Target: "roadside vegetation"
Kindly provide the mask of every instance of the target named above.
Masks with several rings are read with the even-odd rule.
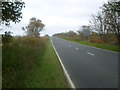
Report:
[[[91,46],[99,48],[108,50],[113,51],[120,52],[120,47],[113,45],[105,44],[95,43],[88,41],[83,41],[73,40],[69,38],[61,37],[59,37],[64,39],[67,40],[71,41],[85,45]]]
[[[5,31],[5,34],[2,35],[2,44],[0,44],[2,47],[2,88],[68,88],[68,86],[62,70],[62,68],[54,51],[51,45],[49,38],[49,36],[47,35],[43,37],[40,37],[40,33],[43,29],[44,30],[45,25],[42,22],[42,20],[32,17],[30,20],[28,25],[21,28],[25,32],[26,36],[12,36],[10,31]],[[18,23],[20,22],[22,17],[22,14],[21,9],[25,7],[25,3],[20,0],[17,1],[17,2],[15,0],[11,1],[5,2],[0,2],[0,3],[2,6],[2,21],[0,24],[3,24],[9,27],[11,22]],[[5,13],[10,12],[7,14]]]
[[[49,39],[48,36],[42,37],[40,37],[40,33],[43,29],[44,31],[45,24],[42,23],[42,20],[32,17],[30,20],[28,25],[21,28],[25,31],[26,36],[15,36],[11,36],[11,32],[7,31],[6,31],[4,35],[2,35],[2,44],[0,44],[1,47],[2,45],[2,87],[5,88],[67,88],[68,86],[61,67],[56,55],[52,47]],[[105,4],[104,4],[102,8],[102,14],[100,11],[97,15],[92,15],[92,19],[90,21],[90,25],[84,25],[77,33],[73,31],[68,32],[66,33],[62,33],[56,34],[53,36],[57,36],[67,40],[73,41],[78,43],[92,46],[105,49],[119,52],[120,50],[120,29],[119,25],[120,25],[119,19],[120,19],[119,15],[120,7],[120,2],[109,2]],[[18,23],[20,22],[22,18],[22,14],[21,10],[25,7],[25,3],[20,0],[11,0],[13,1],[4,2],[0,2],[2,6],[2,20],[0,23],[0,25],[3,24],[9,27],[11,22]]]
[[[65,78],[61,67],[59,62],[52,47],[49,39],[46,35],[46,37],[39,38],[33,37],[28,37],[24,36],[26,37],[12,37],[11,41],[8,43],[7,44],[3,43],[2,48],[2,87],[5,88],[67,88],[68,86]]]
[[[2,49],[2,82],[3,88],[17,88],[24,87],[25,81],[29,75],[33,72],[33,68],[35,67],[39,60],[41,60],[44,53],[45,47],[45,43],[41,38],[25,37],[13,37],[11,42],[7,43],[8,44],[3,44]]]
[[[105,42],[102,40],[100,38],[98,34],[94,32],[90,34],[89,39],[90,40],[84,40],[84,36],[82,32],[78,34],[76,32],[70,31],[71,32],[63,33],[62,33],[57,34],[53,35],[64,39],[67,40],[71,41],[85,45],[91,46],[99,48],[108,50],[113,51],[120,52],[120,48],[117,44],[117,40],[115,36],[113,35],[115,34],[109,35],[112,36],[107,39],[106,37],[106,42]]]
[[[29,88],[67,88],[69,87],[66,81],[66,77],[65,79],[62,68],[55,53],[53,48],[49,39],[47,39],[46,48],[45,52],[43,56],[42,60],[39,60],[36,66],[35,68],[34,66],[34,72],[30,75],[32,76],[28,76],[28,78],[25,83],[26,87]]]
[[[82,44],[83,44],[96,47],[109,50],[114,51],[120,52],[120,20],[119,22],[120,18],[120,12],[119,14],[120,8],[120,1],[108,1],[108,2],[103,4],[100,8],[100,11],[95,14],[91,15],[91,19],[89,20],[89,24],[87,25],[82,25],[78,31],[76,33],[75,30],[70,31],[65,33],[61,33],[55,34],[53,35],[56,36],[72,41]]]

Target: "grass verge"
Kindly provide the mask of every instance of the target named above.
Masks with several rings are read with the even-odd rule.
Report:
[[[2,87],[5,88],[21,88],[25,87],[25,85],[24,81],[26,80],[27,76],[29,76],[33,71],[33,67],[35,67],[38,61],[41,60],[44,53],[45,45],[44,41],[40,38],[28,37],[13,37],[12,41],[9,43],[2,46]]]
[[[64,88],[68,87],[66,80],[63,73],[62,69],[54,51],[48,38],[48,37],[41,38],[27,37],[13,37],[13,38],[10,43],[4,44],[3,43],[2,50],[2,87],[5,88]]]
[[[49,39],[48,42],[46,44],[46,50],[42,59],[43,60],[39,60],[37,65],[34,69],[34,73],[33,71],[32,75],[30,75],[26,81],[25,85],[26,85],[27,88],[68,88],[68,84],[67,84],[65,76],[64,76],[62,68],[55,53],[50,41]]]
[[[88,41],[77,41],[66,38],[61,37],[59,37],[64,39],[67,40],[71,41],[85,45],[91,46],[99,48],[108,50],[113,51],[120,52],[120,47],[114,46],[103,44],[92,43]]]

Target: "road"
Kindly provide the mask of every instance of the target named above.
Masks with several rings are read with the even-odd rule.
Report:
[[[79,44],[69,41],[56,37],[53,36],[52,39],[54,47],[55,45],[56,50],[58,53],[69,75],[72,81],[76,88],[118,88],[118,53],[105,50],[92,47],[84,45]]]

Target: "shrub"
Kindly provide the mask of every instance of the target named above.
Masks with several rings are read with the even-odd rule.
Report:
[[[13,37],[9,34],[11,34],[10,30],[9,32],[5,32],[4,36],[3,34],[2,37],[2,44],[6,45],[10,43],[11,42]]]

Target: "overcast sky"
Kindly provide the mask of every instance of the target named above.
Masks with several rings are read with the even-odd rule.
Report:
[[[10,30],[12,31],[14,35],[23,35],[24,33],[21,28],[21,27],[25,26],[29,23],[29,19],[33,17],[35,17],[41,20],[46,26],[43,32],[41,32],[41,35],[43,35],[47,34],[52,35],[56,33],[62,32],[66,32],[70,30],[77,31],[83,25],[88,25],[92,14],[96,14],[100,9],[99,7],[101,7],[104,3],[108,1],[109,0],[30,0],[22,0],[25,2],[25,6],[27,6],[22,10],[23,14],[23,17],[20,23],[16,24],[12,23],[11,26],[11,28],[4,27],[3,29],[6,30]]]

